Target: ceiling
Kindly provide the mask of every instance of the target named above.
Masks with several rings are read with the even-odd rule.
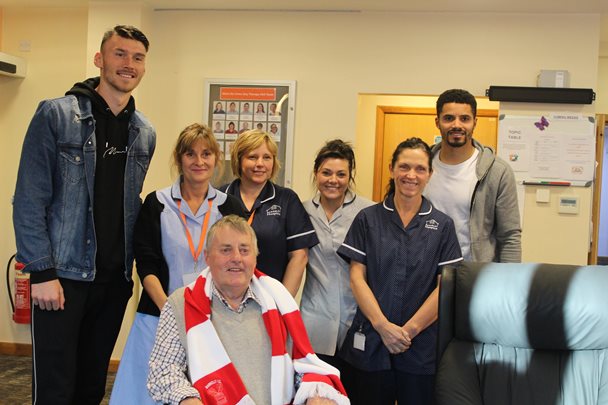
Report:
[[[377,11],[436,12],[503,12],[526,13],[604,13],[608,14],[608,0],[467,0],[454,1],[450,0],[288,0],[280,2],[276,0],[232,0],[228,2],[224,0],[139,0],[138,2],[156,9],[200,9],[275,10],[304,10]],[[0,0],[0,6],[64,7],[69,6],[86,6],[90,0]],[[116,2],[116,0],[94,0],[98,3],[109,2]]]
[[[374,11],[417,12],[516,13],[597,13],[602,14],[601,33],[601,42],[608,42],[608,0],[443,0],[285,0],[280,2],[275,0],[140,0],[136,2],[158,10],[173,9],[227,10],[254,11],[286,11],[299,12],[303,11],[330,12],[355,12]],[[0,0],[0,7],[16,6],[23,7],[85,7],[89,4],[90,0]],[[96,3],[111,2],[116,3],[116,0],[95,0]]]

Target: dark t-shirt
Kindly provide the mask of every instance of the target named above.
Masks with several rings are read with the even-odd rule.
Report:
[[[96,157],[93,211],[97,243],[96,266],[96,275],[95,282],[106,282],[124,274],[125,260],[124,211],[124,178],[128,144],[128,132],[129,120],[135,109],[133,98],[131,98],[126,108],[115,116],[101,97],[101,101],[97,100],[93,101],[93,114],[95,121]]]

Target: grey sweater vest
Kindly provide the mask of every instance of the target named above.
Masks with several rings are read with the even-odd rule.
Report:
[[[271,404],[271,359],[272,355],[270,340],[262,316],[261,307],[254,300],[249,300],[243,312],[239,314],[230,310],[218,299],[214,295],[211,307],[211,321],[228,355],[239,374],[249,394],[256,404]],[[186,350],[186,356],[188,360],[185,328],[183,287],[168,297],[176,319],[182,345]]]

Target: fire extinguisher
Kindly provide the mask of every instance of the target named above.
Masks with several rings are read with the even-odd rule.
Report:
[[[14,281],[14,302],[13,299],[13,294],[11,291],[9,279],[10,265],[16,255],[13,255],[9,260],[7,266],[7,276],[6,274],[7,287],[13,313],[13,321],[20,324],[29,324],[31,317],[30,281],[27,273],[22,272],[24,264],[15,261],[14,270],[15,270]]]

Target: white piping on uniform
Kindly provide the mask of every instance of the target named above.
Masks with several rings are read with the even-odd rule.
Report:
[[[433,207],[430,203],[429,206],[429,210],[426,212],[419,212],[418,216],[419,215],[427,215],[431,213],[433,209]]]
[[[445,265],[450,264],[464,260],[463,259],[462,255],[460,258],[455,259],[443,262],[438,263],[438,266],[442,266]]]
[[[310,234],[315,233],[315,231],[314,229],[303,233],[302,233],[290,236],[289,236],[285,239],[288,240],[303,236]]]
[[[366,256],[366,253],[355,248],[344,243],[342,243],[342,246],[347,247],[345,248],[351,249],[351,250],[364,256]]]
[[[271,181],[270,184],[272,188],[272,192],[273,190],[272,196],[269,197],[264,200],[262,200],[261,199],[260,204],[262,204],[266,202],[275,198],[276,192],[274,185]]]

